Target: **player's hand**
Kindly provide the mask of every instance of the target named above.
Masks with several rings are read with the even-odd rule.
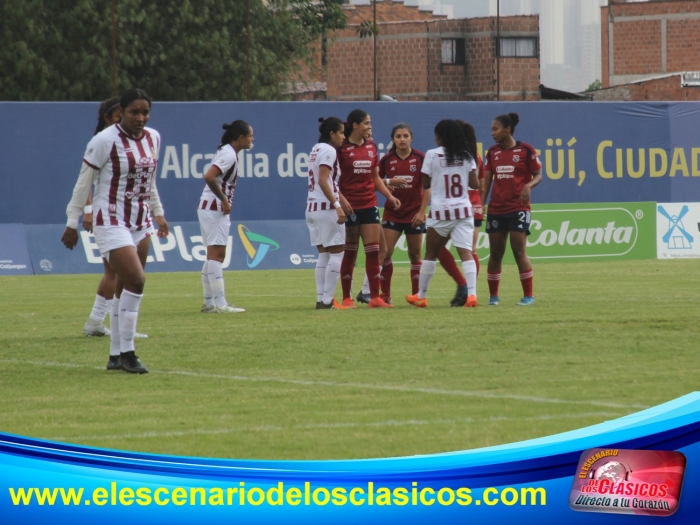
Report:
[[[531,194],[531,188],[527,185],[526,184],[523,188],[519,197],[520,202],[524,204],[525,204],[529,203]]]
[[[348,217],[352,215],[353,215],[354,211],[352,207],[346,199],[342,198],[340,199],[341,205],[341,207],[347,218]]]
[[[419,211],[413,218],[411,222],[411,224],[413,228],[417,228],[426,221],[426,214]]]
[[[407,185],[407,181],[401,178],[391,178],[390,181],[391,186],[392,184],[392,189],[397,188],[405,188]]]
[[[91,213],[85,213],[83,219],[83,227],[86,231],[91,232],[92,232],[93,224],[93,214]]]
[[[221,201],[222,205],[222,211],[224,215],[226,215],[230,214],[232,207],[231,209],[231,204],[227,201],[229,200],[223,200]]]
[[[69,228],[71,227],[66,227],[62,236],[61,240],[66,247],[71,250],[77,245],[78,241],[78,233],[77,229]]]
[[[341,206],[341,207],[336,208],[336,212],[338,217],[337,222],[339,224],[343,224],[347,221],[347,217]]]
[[[392,208],[396,210],[400,208],[401,204],[400,200],[393,196],[394,195],[389,195],[391,196],[387,197],[387,202],[391,204]]]
[[[163,238],[167,237],[169,233],[169,226],[164,216],[154,216],[154,220],[158,226],[157,236]]]

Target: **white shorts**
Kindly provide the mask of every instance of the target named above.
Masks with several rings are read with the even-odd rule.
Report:
[[[338,216],[334,208],[330,210],[306,211],[306,220],[310,235],[311,245],[327,247],[345,245],[345,224],[337,224]]]
[[[224,215],[221,211],[197,209],[197,212],[204,246],[227,246],[228,238],[231,224],[230,219],[230,214]]]
[[[102,257],[109,260],[109,252],[113,250],[127,246],[132,246],[136,248],[140,242],[146,238],[151,236],[155,231],[153,227],[145,227],[138,231],[127,228],[123,226],[95,226],[93,229],[94,238]]]
[[[455,247],[472,250],[472,246],[474,227],[474,220],[472,216],[464,219],[450,220],[440,220],[428,218],[426,222],[427,228],[433,228],[441,237],[450,237],[452,242]]]

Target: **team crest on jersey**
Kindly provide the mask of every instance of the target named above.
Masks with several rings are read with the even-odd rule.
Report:
[[[512,160],[515,162],[519,162],[520,160],[520,156],[518,155],[513,155]]]
[[[369,150],[368,153],[369,158],[373,158],[373,151],[371,150]]]
[[[416,166],[415,164],[410,166],[410,171],[412,172],[416,172],[417,170],[417,164]]]

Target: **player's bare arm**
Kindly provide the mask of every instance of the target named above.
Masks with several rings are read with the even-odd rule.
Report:
[[[531,189],[538,185],[542,181],[541,168],[534,171],[532,180],[524,186],[520,196],[520,201],[523,203],[529,203],[531,194]]]
[[[353,208],[344,196],[340,192],[340,200],[341,206],[346,216],[351,216],[354,212]]]
[[[476,170],[472,170],[469,174],[469,178],[468,182],[469,184],[469,188],[474,189],[479,189],[479,182],[478,175]]]
[[[207,171],[204,177],[206,183],[209,188],[220,201],[222,205],[222,211],[225,216],[231,212],[231,205],[222,191],[217,178],[222,173],[220,168],[213,164]]]
[[[341,203],[336,200],[330,183],[330,167],[323,165],[320,167],[319,180],[319,184],[324,195],[335,209],[338,217],[337,222],[338,224],[342,224],[346,222],[347,218]]]
[[[414,217],[412,221],[412,225],[415,229],[422,224],[426,219],[426,211],[428,206],[430,202],[431,194],[431,178],[423,173],[422,178],[422,183],[424,191],[422,196],[421,205],[418,211]]]

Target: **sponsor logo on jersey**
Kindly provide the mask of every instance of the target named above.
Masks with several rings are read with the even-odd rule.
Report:
[[[413,158],[409,160],[409,163],[413,163],[417,162],[417,159]]]
[[[515,167],[511,166],[498,166],[496,169],[496,173],[512,173],[515,171]]]
[[[391,162],[390,160],[390,165],[396,164],[398,161],[396,160],[392,160]]]
[[[248,268],[253,268],[257,267],[269,251],[273,251],[279,249],[279,244],[274,240],[252,232],[242,224],[239,224],[238,229],[239,236],[248,256],[247,261]]]
[[[353,162],[353,167],[358,168],[368,168],[372,166],[372,162],[370,161],[362,160],[358,160]]]

